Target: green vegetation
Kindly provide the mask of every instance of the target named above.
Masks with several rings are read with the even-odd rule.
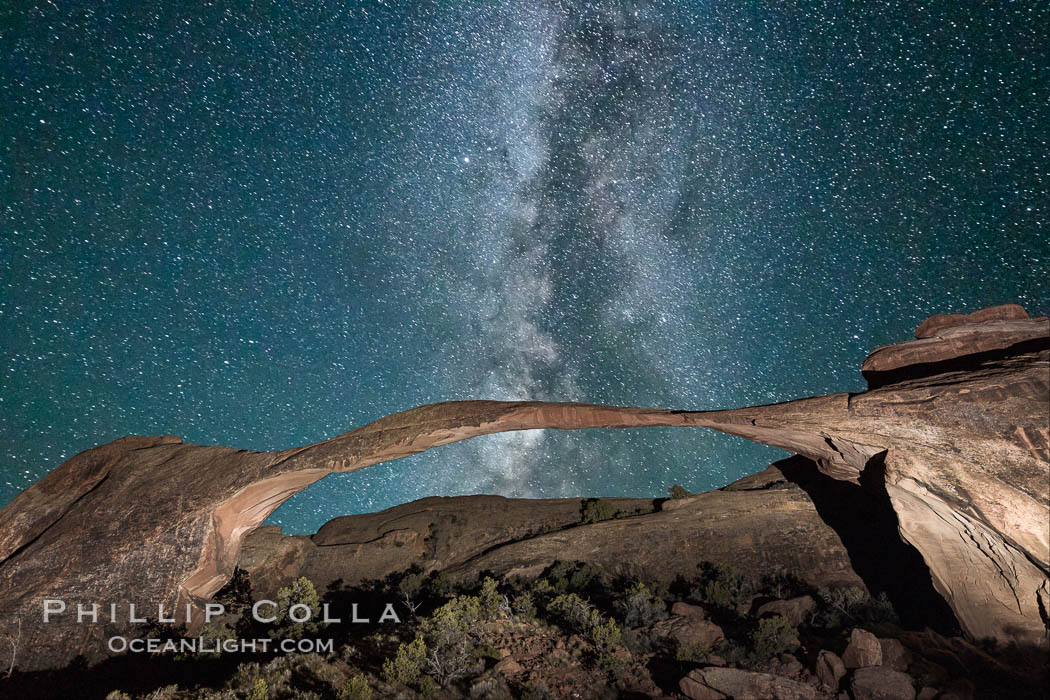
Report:
[[[483,605],[480,597],[468,596],[459,596],[435,611],[432,616],[422,621],[422,630],[426,643],[426,672],[441,686],[446,686],[457,680],[478,672],[483,665],[478,662],[475,645],[479,635],[479,624],[482,618]]]
[[[680,662],[700,664],[706,662],[711,652],[710,646],[699,643],[692,643],[678,648],[675,655],[676,660]]]
[[[761,660],[780,654],[794,651],[799,647],[798,630],[785,617],[777,615],[766,618],[760,620],[757,628],[751,635],[752,650],[751,654],[753,658]]]
[[[459,697],[474,693],[479,697],[552,698],[548,688],[564,691],[564,673],[573,674],[582,687],[605,684],[626,688],[651,677],[652,669],[671,669],[684,674],[690,666],[709,663],[716,654],[728,665],[759,670],[783,662],[784,655],[799,648],[800,631],[781,615],[758,620],[748,615],[753,599],[811,594],[819,603],[811,624],[802,625],[802,636],[841,636],[840,626],[896,619],[885,597],[872,599],[859,589],[815,591],[799,580],[782,576],[762,578],[760,586],[726,566],[703,562],[694,578],[660,582],[613,576],[592,563],[555,561],[538,578],[484,579],[471,584],[455,585],[443,576],[410,570],[350,591],[330,588],[322,599],[311,582],[302,577],[277,593],[276,623],[264,627],[224,617],[201,634],[224,639],[235,630],[245,639],[265,635],[304,639],[321,631],[315,622],[296,622],[310,608],[316,621],[324,601],[344,610],[346,600],[395,601],[412,612],[401,625],[330,625],[319,635],[337,642],[326,654],[238,655],[193,659],[194,663],[225,665],[230,669],[222,687],[209,693],[170,686],[147,695],[151,700],[243,700],[247,698],[365,700],[381,697]],[[719,626],[726,638],[716,646],[684,642],[671,631],[683,629],[683,622],[660,626],[669,616],[669,603],[680,601],[700,605],[707,620]],[[509,656],[509,672],[493,670]],[[111,700],[128,700],[132,696],[113,691]]]
[[[340,690],[337,696],[337,700],[372,700],[373,694],[373,690],[369,685],[366,677],[362,675],[354,675],[350,679]]]
[[[323,627],[320,619],[321,601],[312,582],[305,577],[299,577],[290,587],[278,589],[276,619],[269,633],[273,639],[300,639],[317,633]]]
[[[699,600],[710,605],[727,610],[739,611],[750,601],[750,595],[753,591],[750,583],[727,566],[708,562],[700,564],[701,574],[700,585],[693,589],[693,596]]]
[[[526,591],[515,596],[512,602],[512,610],[514,615],[519,618],[528,621],[535,619],[537,613],[537,609],[531,594]]]
[[[651,590],[646,584],[636,583],[624,594],[617,601],[615,606],[626,627],[631,628],[649,625],[668,616],[665,602]]]
[[[267,683],[263,678],[257,678],[254,682],[249,691],[247,696],[247,700],[269,700],[270,695]]]
[[[877,597],[873,598],[862,589],[857,587],[844,587],[832,589],[822,588],[817,591],[817,598],[822,604],[823,609],[818,613],[817,622],[825,628],[834,629],[848,625],[853,626],[859,625],[867,627],[893,627],[899,624],[899,619],[885,592],[880,593]]]
[[[595,523],[616,518],[617,510],[611,501],[604,499],[588,500],[584,505],[582,515],[582,523],[587,524]]]
[[[675,484],[668,489],[670,499],[680,499],[692,496],[693,494],[678,484]]]
[[[415,685],[420,678],[426,658],[426,646],[422,635],[418,635],[410,644],[401,644],[394,657],[384,662],[382,666],[382,676],[387,683],[409,686]]]

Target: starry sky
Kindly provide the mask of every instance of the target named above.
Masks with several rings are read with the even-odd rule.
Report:
[[[474,398],[566,400],[693,409],[726,408],[865,388],[858,369],[869,349],[903,339],[929,314],[1018,301],[1034,314],[1050,311],[1047,156],[1050,138],[1050,6],[1043,2],[804,2],[507,0],[503,2],[179,2],[0,2],[0,506],[75,453],[127,434],[177,434],[187,441],[271,451],[323,440],[392,412],[435,401]],[[763,467],[785,453],[703,430],[643,429],[623,431],[530,431],[479,438],[347,475],[331,476],[288,502],[270,518],[289,532],[310,532],[335,515],[371,511],[427,495],[498,493],[510,496],[661,496],[672,483],[708,490]]]

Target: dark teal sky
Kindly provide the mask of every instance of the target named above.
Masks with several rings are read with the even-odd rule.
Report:
[[[906,339],[926,315],[1017,301],[1036,314],[1050,311],[1047,160],[1050,122],[1046,3],[869,2],[847,10],[834,3],[531,1],[497,3],[325,2],[297,3],[0,3],[0,505],[76,452],[127,434],[177,434],[187,441],[271,450],[322,440],[386,414],[431,401],[470,398],[569,400],[696,409],[739,406],[863,388],[858,366],[873,347]],[[287,531],[311,531],[334,515],[373,510],[426,495],[483,492],[536,496],[660,495],[676,481],[696,490],[719,486],[777,459],[778,451],[703,431],[528,432],[478,439],[319,483],[274,514]]]

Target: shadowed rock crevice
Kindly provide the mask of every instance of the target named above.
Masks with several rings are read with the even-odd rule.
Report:
[[[849,556],[851,565],[873,595],[886,594],[905,626],[916,628],[929,627],[944,635],[959,634],[958,624],[949,606],[933,586],[929,568],[918,551],[899,537],[899,523],[885,487],[885,453],[880,453],[871,459],[861,476],[859,485],[832,479],[820,473],[815,462],[797,455],[774,464],[783,474],[807,493],[823,521],[837,533]]]

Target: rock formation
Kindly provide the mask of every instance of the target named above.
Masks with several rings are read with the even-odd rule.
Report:
[[[862,394],[837,394],[765,406],[724,411],[682,411],[561,403],[470,401],[433,404],[398,413],[316,445],[273,453],[188,445],[173,437],[127,438],[76,455],[0,510],[0,632],[20,626],[19,669],[61,667],[78,654],[94,661],[106,652],[105,639],[128,626],[127,603],[135,603],[140,613],[161,606],[169,613],[205,603],[231,575],[245,537],[290,496],[329,473],[352,471],[479,435],[520,429],[661,426],[707,427],[783,448],[812,459],[825,476],[860,486],[871,499],[885,498],[897,517],[901,537],[920,552],[938,589],[969,636],[1029,644],[1046,644],[1050,562],[1050,474],[1048,400],[1050,388],[1050,328],[1046,319],[1023,319],[1012,306],[979,316],[926,324],[920,339],[874,351],[863,366],[872,388]],[[76,625],[74,613],[42,624],[43,599],[64,600],[73,611],[77,603],[120,603],[117,623]]]
[[[763,574],[790,573],[816,586],[866,586],[851,566],[850,557],[835,530],[823,522],[809,495],[774,467],[726,488],[685,499],[664,501],[655,513],[652,499],[605,499],[621,514],[643,513],[590,524],[579,524],[586,499],[507,499],[496,496],[428,498],[373,514],[340,517],[328,522],[314,537],[280,536],[278,527],[262,527],[246,538],[238,566],[248,571],[254,593],[269,595],[299,576],[306,576],[321,590],[338,581],[351,586],[417,565],[426,572],[440,570],[453,579],[474,579],[486,571],[499,575],[537,575],[555,561],[581,561],[597,565],[611,573],[629,575],[645,580],[673,580],[676,576],[695,577],[701,560],[727,565],[756,580]]]

